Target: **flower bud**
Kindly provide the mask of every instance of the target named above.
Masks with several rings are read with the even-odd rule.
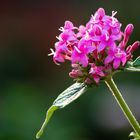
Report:
[[[101,19],[102,18],[103,18],[105,14],[105,10],[103,8],[99,8],[97,12]]]
[[[127,59],[128,62],[132,57],[132,54],[130,52],[127,56],[126,60]]]
[[[75,78],[83,76],[83,73],[79,70],[77,70],[73,69],[69,74],[70,77]]]
[[[72,64],[72,68],[78,68],[79,66],[79,64]]]
[[[139,40],[138,42],[137,40],[136,43],[135,41],[131,47],[131,51],[130,49],[131,53],[132,53],[137,49],[140,44]]]
[[[132,33],[134,28],[133,24],[128,24],[125,29],[124,33],[124,37],[123,42],[121,48],[124,49],[128,41],[130,36]]]
[[[91,79],[87,78],[86,79],[84,82],[88,85],[92,84],[93,82]]]
[[[77,78],[78,77],[77,73],[76,73],[73,71],[69,73],[69,76],[72,78]]]
[[[131,49],[132,46],[130,45],[126,48],[126,52],[129,53]]]
[[[128,36],[130,36],[132,33],[134,28],[133,24],[128,24],[125,29],[124,33]]]

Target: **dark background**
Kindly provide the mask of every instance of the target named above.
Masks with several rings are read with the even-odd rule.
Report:
[[[51,52],[49,49],[54,47],[56,40],[55,36],[59,34],[58,28],[63,25],[65,20],[70,20],[77,26],[84,24],[89,20],[91,14],[92,14],[100,7],[105,8],[107,14],[111,15],[111,11],[114,10],[118,11],[117,17],[122,24],[122,28],[123,30],[128,23],[133,23],[135,27],[134,31],[128,44],[132,43],[136,40],[140,40],[140,17],[139,13],[140,1],[136,0],[116,0],[112,1],[108,0],[46,0],[14,0],[4,1],[0,0],[0,5],[0,140],[35,140],[35,135],[44,120],[45,114],[50,105],[60,92],[73,83],[73,79],[69,78],[68,73],[71,69],[69,63],[62,64],[61,66],[58,66],[53,63],[52,58],[46,55]],[[49,124],[41,140],[101,140],[105,139],[112,140],[129,140],[128,135],[132,130],[132,129],[105,84],[102,83],[99,87],[95,87],[87,92],[76,101],[64,109],[56,112]],[[114,78],[130,107],[140,122],[140,73],[118,73]],[[140,54],[140,48],[134,54],[134,58]]]

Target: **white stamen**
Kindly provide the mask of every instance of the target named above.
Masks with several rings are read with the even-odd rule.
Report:
[[[63,32],[65,30],[63,29],[65,28],[61,27],[58,29]]]
[[[92,15],[91,16],[93,20],[94,21],[95,21],[95,17],[96,16]]]
[[[77,29],[78,30],[80,28],[76,27],[71,28],[73,29]]]
[[[55,55],[55,53],[53,49],[51,48],[50,47],[51,53],[47,55],[50,56]]]
[[[75,46],[74,45],[75,50],[79,53],[81,53],[81,51]]]
[[[94,74],[96,72],[94,68],[91,68],[90,71],[91,74]]]
[[[59,41],[59,37],[57,36],[56,37]]]
[[[106,39],[104,40],[108,41],[109,37],[106,32],[105,35]]]
[[[117,11],[112,11],[112,17],[114,17],[117,13]]]
[[[98,13],[95,13],[94,17],[94,21],[95,21],[97,16],[98,16]]]
[[[111,15],[112,19],[112,23],[113,25],[116,21],[116,18],[114,17],[117,13],[117,11],[112,11],[112,17]]]
[[[60,37],[56,36],[57,39],[61,41],[63,41],[61,37],[59,36]]]
[[[88,39],[89,37],[89,35],[87,31],[86,30],[85,38]]]
[[[72,43],[69,41],[67,41],[67,45],[71,45]]]

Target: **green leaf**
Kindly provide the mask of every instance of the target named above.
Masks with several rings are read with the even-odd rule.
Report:
[[[139,67],[140,69],[140,55],[139,58],[138,56],[134,62],[133,63],[134,68],[135,67]]]
[[[133,72],[140,72],[140,68],[131,67],[123,69],[126,71]]]
[[[140,136],[135,132],[131,132],[129,136],[130,137],[138,138]]]
[[[58,107],[54,106],[52,106],[48,109],[45,120],[41,128],[36,135],[36,138],[39,139],[43,133],[44,129],[48,123],[54,112],[54,111],[58,109]]]
[[[125,71],[136,72],[140,72],[140,56],[138,57],[137,57],[135,61],[131,62],[132,61],[127,62],[126,67],[124,69]]]
[[[63,108],[75,100],[80,96],[86,91],[88,87],[85,84],[81,83],[75,83],[60,94],[53,103],[52,106],[48,109],[45,120],[41,128],[37,134],[36,135],[37,140],[39,137],[40,139],[40,137],[43,133],[44,129],[48,123],[54,112],[55,111],[59,109]]]
[[[131,132],[129,136],[130,137],[134,138],[132,139],[129,140],[140,140],[140,139],[139,135],[135,132]]]

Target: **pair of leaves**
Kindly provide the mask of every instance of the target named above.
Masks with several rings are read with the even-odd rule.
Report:
[[[138,57],[137,57],[135,61],[131,62],[131,61],[128,62],[124,70],[126,71],[139,72],[140,72],[140,56]]]
[[[40,139],[40,137],[43,133],[44,129],[48,123],[54,112],[55,111],[59,109],[63,108],[75,100],[79,97],[86,91],[88,87],[85,84],[81,83],[75,83],[60,94],[53,103],[51,107],[48,109],[45,120],[41,128],[37,134],[36,135],[37,140],[39,137]]]

